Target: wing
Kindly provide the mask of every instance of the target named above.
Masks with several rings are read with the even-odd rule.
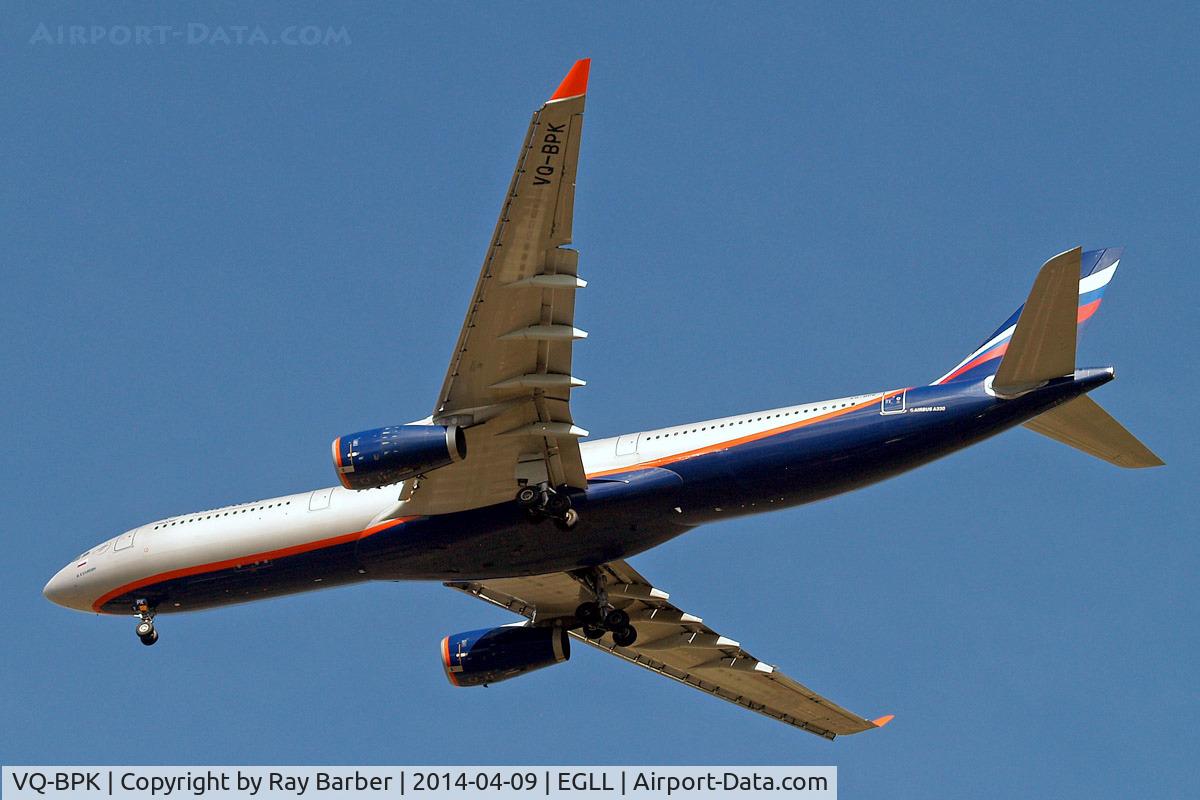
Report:
[[[575,181],[590,60],[577,61],[550,100],[534,113],[432,417],[434,423],[467,426],[467,459],[429,475],[413,494],[405,513],[436,513],[483,506],[512,498],[518,479],[587,488],[577,438],[588,433],[573,424],[569,403],[571,389],[584,383],[571,375],[573,342],[587,335],[574,327],[575,291],[586,284],[577,275],[578,252],[563,247],[571,241]]]
[[[824,698],[741,649],[739,643],[721,635],[704,625],[700,618],[684,612],[668,602],[668,594],[654,587],[625,561],[614,561],[599,569],[611,603],[627,612],[639,636],[631,647],[618,647],[609,633],[597,640],[587,640],[574,630],[571,636],[637,665],[756,712],[829,739],[883,726],[892,719],[888,716],[872,721],[858,716]],[[467,582],[448,582],[447,586],[504,607],[541,625],[568,617],[574,625],[574,609],[593,596],[583,576],[572,573],[555,573],[538,576]]]

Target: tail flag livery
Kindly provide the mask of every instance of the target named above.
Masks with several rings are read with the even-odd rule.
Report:
[[[934,384],[991,377],[991,389],[997,398],[1015,398],[1057,379],[1074,378],[1099,370],[1076,370],[1076,347],[1079,327],[1093,315],[1119,262],[1120,250],[1112,249],[1082,253],[1078,247],[1051,258],[1042,266],[1025,303],[980,347]],[[1082,394],[1023,423],[1028,429],[1112,464],[1127,468],[1160,467],[1164,462],[1089,397]]]
[[[1123,248],[1107,248],[1081,253],[1080,258],[1080,275],[1078,295],[1077,325],[1080,329],[1095,313],[1120,261]],[[1022,305],[991,335],[977,348],[946,374],[934,381],[933,385],[963,380],[977,380],[996,373],[1002,358],[1008,350],[1018,319],[1026,306]]]

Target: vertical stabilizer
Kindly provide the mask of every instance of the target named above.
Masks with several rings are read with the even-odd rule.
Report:
[[[1053,257],[1043,265],[1024,305],[1010,343],[998,367],[992,384],[995,391],[1001,394],[1016,394],[1037,386],[1049,380],[1072,374],[1075,370],[1078,291],[1082,249],[1078,247]]]
[[[1085,252],[1081,254],[1076,318],[1077,330],[1081,330],[1097,311],[1107,287],[1110,283],[1120,262],[1122,248],[1105,248]],[[955,367],[933,382],[934,386],[954,381],[977,381],[989,375],[995,374],[1001,359],[1009,347],[1018,322],[1025,310],[1022,305],[974,350],[959,362]]]

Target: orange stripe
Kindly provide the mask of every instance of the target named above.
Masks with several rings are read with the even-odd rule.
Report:
[[[1001,346],[993,350],[987,351],[940,380],[938,384],[948,382],[959,375],[984,362],[993,358],[1004,355],[1007,349],[1008,341]],[[1087,304],[1078,307],[1077,316],[1077,325],[1089,319],[1097,310],[1101,302],[1101,297]]]
[[[240,566],[244,564],[290,556],[325,548],[369,537],[382,531],[415,519],[415,517],[406,517],[392,520],[359,531],[280,549],[242,556],[236,558],[168,571],[126,584],[103,595],[92,604],[93,611],[100,613],[102,606],[113,598],[130,591],[157,583],[178,578]]]
[[[878,397],[849,407],[808,419],[734,439],[624,467],[587,474],[588,479],[632,471],[638,469],[663,466],[702,455],[719,451],[832,419],[881,402],[882,398]],[[901,394],[905,389],[886,393],[883,397],[889,397]]]
[[[973,368],[988,361],[1002,356],[1006,353],[1009,343],[1007,341],[985,352],[948,375],[943,379],[939,381],[939,385],[950,381]]]
[[[1098,308],[1101,302],[1101,297],[1089,303],[1079,307],[1077,315],[1077,324],[1084,322],[1092,316]]]

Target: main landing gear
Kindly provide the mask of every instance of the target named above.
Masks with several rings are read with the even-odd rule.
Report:
[[[525,485],[517,493],[516,502],[524,510],[531,520],[536,522],[546,518],[552,519],[558,528],[565,531],[574,528],[579,522],[579,513],[572,507],[570,498],[567,494],[554,490],[547,484],[540,484],[536,486]]]
[[[637,631],[630,623],[630,619],[627,613],[610,605],[587,601],[579,605],[575,612],[576,619],[582,624],[584,637],[591,640],[599,639],[609,632],[613,634],[613,641],[617,646],[628,647],[634,644],[637,638]]]
[[[596,640],[611,632],[615,644],[619,647],[630,647],[636,642],[638,633],[632,625],[627,612],[611,605],[605,586],[605,577],[600,571],[593,568],[576,574],[577,579],[588,588],[596,599],[582,603],[575,609],[575,616],[582,629],[583,635],[590,640]]]
[[[136,634],[143,645],[150,646],[158,642],[158,634],[153,622],[155,613],[146,600],[139,600],[134,603],[133,613],[141,619],[135,629]]]

